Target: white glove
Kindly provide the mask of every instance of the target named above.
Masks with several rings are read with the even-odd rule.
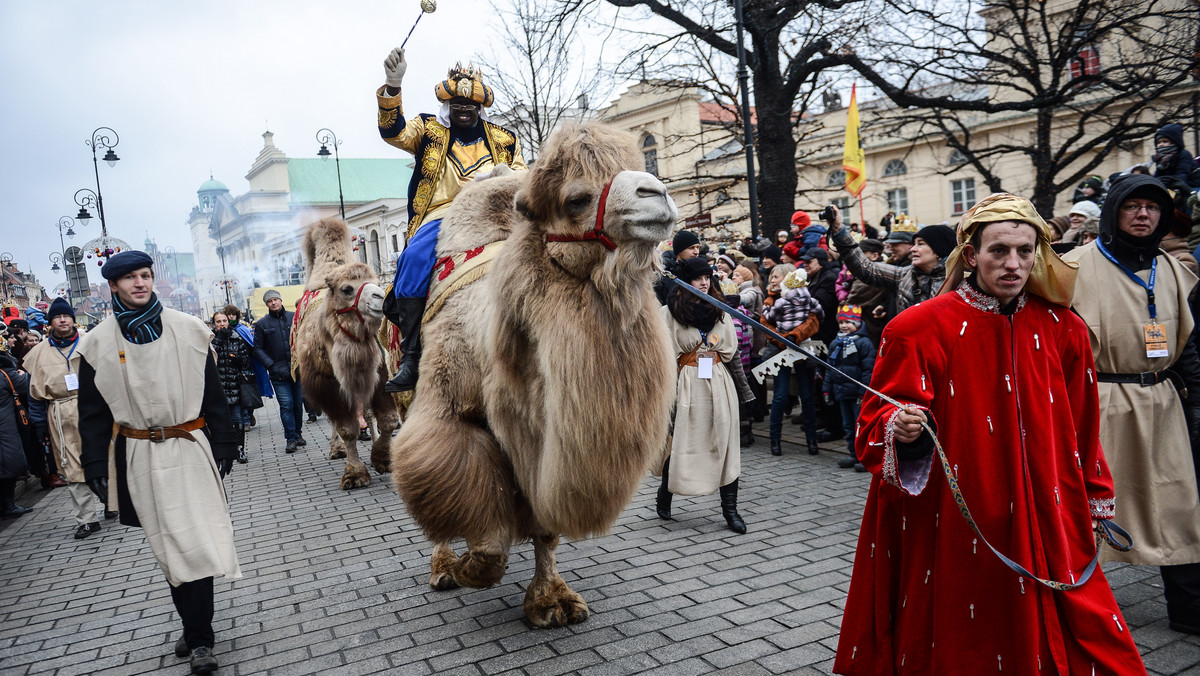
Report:
[[[384,61],[385,79],[387,86],[397,88],[401,87],[403,77],[407,69],[407,65],[404,55],[404,50],[400,48],[394,48]]]

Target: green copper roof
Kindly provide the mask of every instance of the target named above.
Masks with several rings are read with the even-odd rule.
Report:
[[[199,188],[197,192],[199,193],[211,191],[220,192],[228,192],[227,186],[221,182],[211,178],[203,183]]]
[[[407,196],[407,189],[412,172],[410,159],[348,159],[340,161],[341,179],[344,201],[348,204],[361,204],[382,198],[403,198]],[[337,205],[339,201],[337,167],[333,158],[288,158],[290,200],[292,204]]]

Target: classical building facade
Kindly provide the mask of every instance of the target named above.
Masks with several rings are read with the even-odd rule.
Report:
[[[263,133],[264,144],[245,177],[250,187],[245,193],[233,196],[225,184],[210,177],[197,191],[198,201],[187,218],[193,242],[196,282],[201,310],[206,313],[231,301],[245,308],[247,297],[259,288],[303,284],[304,263],[300,248],[304,227],[322,218],[340,216],[340,202],[344,201],[347,222],[355,233],[358,258],[388,279],[393,271],[407,221],[407,188],[412,169],[410,159],[340,159],[340,199],[338,169],[333,159],[289,157],[275,145],[272,132]]]

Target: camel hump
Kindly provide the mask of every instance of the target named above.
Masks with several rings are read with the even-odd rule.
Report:
[[[309,225],[305,231],[302,247],[307,275],[306,289],[322,288],[327,275],[336,268],[356,260],[353,256],[350,230],[345,222],[337,218],[325,218]]]

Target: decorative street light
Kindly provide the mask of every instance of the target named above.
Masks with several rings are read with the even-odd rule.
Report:
[[[109,237],[107,229],[98,169],[98,160],[102,159],[112,168],[120,158],[112,151],[119,142],[119,137],[113,129],[106,127],[100,127],[93,131],[90,139],[85,142],[92,150],[96,188],[94,192],[86,188],[80,190],[75,193],[75,203],[81,207],[76,217],[85,227],[92,217],[87,207],[94,206],[99,214],[101,226],[101,237],[88,242],[84,247],[90,258],[93,254],[99,259],[96,264],[100,265],[112,255],[124,249],[128,249],[129,245],[121,240]],[[97,151],[102,148],[106,151],[102,158],[97,157]]]
[[[9,294],[7,278],[8,277],[7,268],[12,265],[13,257],[11,253],[5,252],[0,253],[0,282],[2,285],[4,296],[3,300],[7,300],[9,298]]]
[[[346,218],[345,213],[343,193],[340,172],[340,159],[338,155],[338,146],[342,143],[337,138],[335,133],[327,128],[323,128],[317,131],[316,138],[321,145],[317,154],[319,157],[326,158],[330,155],[327,145],[333,145],[333,154],[337,171],[339,194],[340,210],[342,221]]]
[[[171,260],[174,273],[173,286],[178,284],[180,279],[179,274],[175,248],[172,246],[167,246],[162,249],[163,253],[169,256]]]
[[[52,264],[51,272],[58,272],[63,269],[60,265],[64,260],[63,255],[58,252],[53,252],[49,255],[49,259]]]

